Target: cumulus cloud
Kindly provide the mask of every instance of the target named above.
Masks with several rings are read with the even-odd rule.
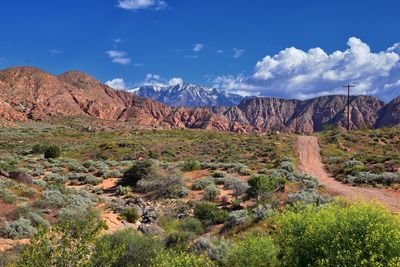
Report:
[[[323,95],[345,93],[344,84],[351,83],[357,86],[352,90],[354,94],[373,94],[387,100],[400,94],[400,45],[396,44],[384,51],[378,52],[372,52],[369,46],[358,38],[350,37],[347,43],[349,48],[344,51],[336,51],[330,54],[318,47],[304,51],[293,47],[287,48],[272,56],[268,55],[257,63],[253,74],[246,76],[225,76],[217,77],[214,82],[217,87],[235,91],[244,91],[248,94],[283,97],[306,98]]]
[[[106,53],[110,58],[111,58],[113,63],[121,64],[123,65],[127,65],[131,63],[131,59],[128,56],[127,52],[123,51],[113,50],[106,51]]]
[[[205,45],[204,47],[204,44],[198,43],[199,44],[194,44],[193,46],[193,50],[194,52],[198,52],[204,49]]]
[[[118,7],[127,10],[151,9],[158,10],[165,9],[167,6],[167,2],[162,0],[119,0]]]
[[[232,57],[235,58],[240,58],[245,52],[245,50],[243,49],[233,48],[233,53]]]
[[[123,79],[124,78],[116,78],[108,81],[104,83],[114,89],[119,90],[125,90],[127,87]]]
[[[183,79],[181,78],[173,78],[169,80],[168,83],[169,86],[182,85],[183,83]]]

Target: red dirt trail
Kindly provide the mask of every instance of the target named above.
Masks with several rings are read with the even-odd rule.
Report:
[[[345,184],[342,183],[332,178],[325,170],[321,160],[320,151],[317,137],[313,136],[298,136],[296,149],[299,160],[299,170],[303,173],[305,173],[319,179],[322,184],[326,185],[328,190],[335,195],[340,195],[351,201],[365,201],[376,200],[393,212],[400,212],[400,196],[388,189],[375,188],[371,187],[357,187]]]

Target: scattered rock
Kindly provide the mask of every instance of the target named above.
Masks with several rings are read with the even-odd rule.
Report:
[[[138,230],[145,234],[156,235],[162,234],[165,231],[162,228],[157,225],[153,224],[146,224],[142,223],[139,227]]]
[[[10,172],[9,174],[9,178],[16,180],[23,183],[29,184],[33,184],[33,178],[29,175],[25,173],[19,172]]]

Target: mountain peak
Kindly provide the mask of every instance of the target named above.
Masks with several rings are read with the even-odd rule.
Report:
[[[153,85],[142,86],[131,91],[138,95],[152,99],[161,102],[170,106],[183,106],[194,107],[215,106],[219,105],[224,106],[233,106],[238,104],[242,99],[241,95],[231,94],[215,88],[205,86],[201,86],[190,83],[178,83],[176,84],[163,86]]]

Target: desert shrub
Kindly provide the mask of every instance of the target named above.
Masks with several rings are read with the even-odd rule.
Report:
[[[252,266],[269,267],[278,266],[278,262],[277,257],[278,252],[273,242],[272,238],[268,236],[252,234],[247,234],[242,240],[236,241],[233,245],[229,250],[227,254],[227,266],[237,267],[246,266]]]
[[[33,236],[36,232],[36,229],[31,225],[31,221],[27,219],[23,218],[21,218],[13,222],[7,222],[1,230],[0,229],[1,236],[11,239],[16,239],[29,238]]]
[[[267,218],[272,216],[274,214],[274,210],[272,209],[271,205],[266,205],[265,207],[259,204],[252,210],[253,212],[253,218],[256,222]]]
[[[180,247],[181,247],[190,240],[194,236],[192,233],[184,231],[173,231],[167,235],[164,240],[166,246],[170,248],[175,247],[175,248]]]
[[[286,171],[290,173],[291,171],[292,173],[294,169],[293,164],[291,161],[282,161],[279,165],[279,169],[285,170]]]
[[[204,228],[200,220],[199,220],[195,218],[188,217],[181,220],[180,221],[177,228],[179,231],[183,231],[192,233],[196,235],[202,234],[204,232]]]
[[[85,161],[82,165],[86,168],[89,168],[93,166],[95,163],[95,162],[91,160],[87,160],[89,161]]]
[[[147,178],[144,178],[137,183],[136,191],[143,193],[152,192],[153,198],[169,198],[176,197],[183,184],[183,181],[180,173],[177,173],[171,170],[165,170],[164,172]]]
[[[155,151],[149,151],[148,153],[148,157],[154,159],[159,159],[161,155],[160,154],[159,152]]]
[[[237,172],[241,175],[246,176],[251,175],[251,170],[247,168],[242,168]]]
[[[222,238],[199,237],[199,238],[193,241],[193,249],[198,253],[207,253],[208,257],[212,260],[217,261],[220,265],[225,266],[227,266],[226,261],[226,256],[227,252],[230,247],[230,243],[228,242],[223,238]]]
[[[376,174],[368,172],[360,172],[353,175],[347,175],[343,180],[343,182],[348,183],[350,183],[354,185],[369,184],[374,185],[380,184],[385,185],[389,185],[396,184],[400,183],[400,173],[392,173],[386,172],[378,174]]]
[[[140,161],[136,162],[133,166],[126,171],[125,172],[123,176],[122,183],[127,185],[136,186],[137,183],[142,179],[147,177],[151,174],[155,172],[155,166],[154,166],[152,161],[150,160],[146,160],[144,161]]]
[[[208,178],[204,178],[196,180],[192,185],[192,190],[204,190],[207,186],[214,185],[214,179],[207,177]]]
[[[100,184],[102,181],[102,179],[100,178],[98,178],[91,174],[85,174],[81,176],[80,175],[79,181],[85,184],[96,185]]]
[[[45,226],[49,226],[49,222],[36,212],[31,211],[29,212],[23,216],[24,218],[29,220],[30,221],[32,226],[34,227]]]
[[[61,175],[57,173],[52,173],[50,174],[49,174],[44,177],[44,181],[49,182],[64,183],[68,180],[67,179],[66,177]]]
[[[290,193],[288,195],[287,203],[290,204],[294,204],[298,203],[305,204],[315,204],[319,205],[328,203],[331,200],[330,197],[320,195],[316,190],[312,189],[304,189],[298,192]]]
[[[47,147],[44,145],[38,144],[34,144],[31,149],[31,153],[34,154],[43,154],[45,151]]]
[[[278,187],[284,184],[285,184],[285,179],[279,177],[271,176],[259,175],[257,176],[253,176],[248,180],[249,188],[247,191],[248,195],[252,197],[264,197],[268,196]]]
[[[159,254],[153,261],[151,266],[158,267],[213,267],[218,265],[211,260],[207,256],[203,255],[190,254],[186,252],[175,252],[171,250]]]
[[[350,167],[359,166],[364,166],[364,163],[357,160],[351,159],[353,160],[350,160],[346,161],[344,165],[345,165],[346,168]]]
[[[47,182],[40,179],[35,179],[33,180],[34,184],[38,186],[42,189],[46,188],[47,184]]]
[[[276,239],[282,253],[282,264],[286,266],[360,266],[364,265],[373,266],[389,266],[391,261],[400,258],[400,230],[399,226],[400,220],[398,216],[389,214],[385,209],[370,203],[362,203],[344,207],[336,204],[332,204],[321,207],[310,206],[297,212],[293,211],[287,211],[277,218],[277,226]]]
[[[114,170],[110,171],[106,171],[102,176],[102,178],[106,179],[111,178],[117,178],[121,176],[121,172],[118,170]]]
[[[29,267],[34,266],[38,267],[55,266],[91,266],[92,263],[91,256],[94,243],[100,233],[105,227],[104,222],[90,215],[88,215],[72,222],[68,222],[58,223],[50,228],[44,228],[36,234],[29,244],[24,247],[18,266],[25,267]]]
[[[318,180],[306,174],[304,174],[297,172],[293,172],[289,174],[286,179],[289,181],[299,182],[304,184],[307,188],[315,188],[319,186],[320,185]]]
[[[191,171],[198,170],[201,168],[200,163],[196,160],[190,159],[188,159],[184,161],[181,168],[183,170],[181,171],[187,172]]]
[[[45,204],[49,206],[50,207],[56,207],[54,208],[61,207],[64,203],[64,196],[60,190],[56,189],[48,189],[42,192],[42,198]]]
[[[190,190],[188,188],[184,187],[180,187],[176,192],[177,197],[183,198],[189,195],[190,194]]]
[[[105,235],[97,241],[92,259],[93,259],[92,266],[104,267],[109,266],[144,266],[142,267],[150,266],[153,259],[162,252],[163,246],[161,242],[147,235],[140,235],[129,229],[126,230],[118,231],[110,235]]]
[[[230,212],[227,220],[225,223],[225,226],[228,227],[232,227],[240,225],[248,221],[249,218],[247,210],[243,209],[245,210],[240,210]]]
[[[217,178],[223,178],[225,177],[225,173],[221,171],[215,171],[212,173],[212,177]]]
[[[195,207],[194,211],[195,217],[201,221],[206,225],[211,225],[220,224],[225,222],[228,216],[228,212],[224,210],[219,209],[217,206],[211,203],[207,202],[199,202]]]
[[[126,187],[126,186],[119,185],[116,189],[116,194],[120,196],[122,196],[127,194],[131,192],[131,191],[130,187]]]
[[[224,184],[224,189],[233,190],[233,195],[237,197],[242,195],[248,191],[249,187],[248,183],[241,180],[242,179],[234,178],[226,178]]]
[[[220,193],[220,191],[218,187],[214,185],[210,185],[206,187],[203,193],[203,199],[207,201],[211,201],[215,200]]]
[[[4,200],[7,203],[12,204],[18,201],[18,196],[8,189],[4,188],[2,189],[0,189],[0,198]]]
[[[53,159],[57,158],[61,156],[61,151],[60,147],[59,147],[55,145],[51,145],[46,148],[44,152],[44,158],[49,159]]]
[[[138,210],[135,208],[126,208],[121,212],[120,216],[124,219],[130,223],[135,223],[140,217]]]

